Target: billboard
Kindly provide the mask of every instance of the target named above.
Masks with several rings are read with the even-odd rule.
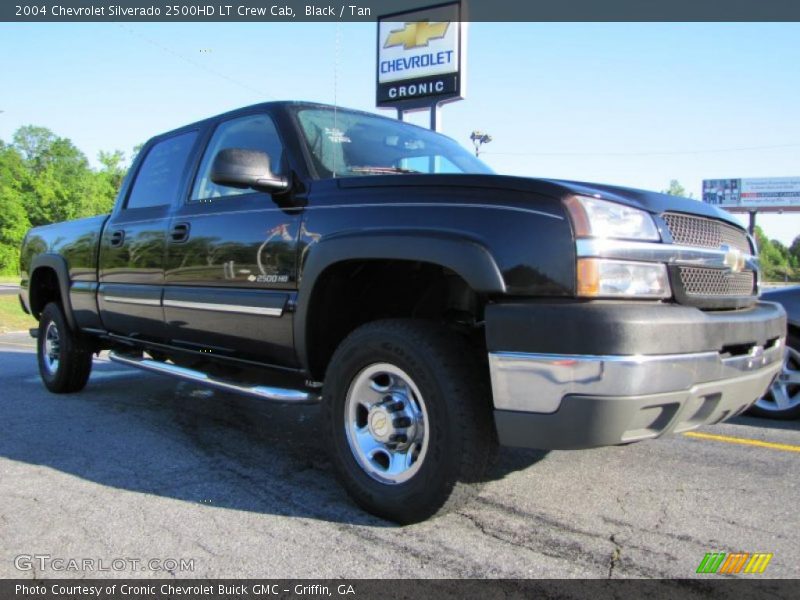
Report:
[[[773,178],[721,179],[703,180],[702,198],[704,202],[715,205],[733,212],[761,211],[765,212],[786,210],[791,211],[800,211],[800,177],[777,177]]]
[[[401,110],[428,107],[438,102],[457,100],[464,98],[464,25],[461,21],[461,2],[454,2],[382,16],[378,19],[377,57],[377,106],[397,108]]]

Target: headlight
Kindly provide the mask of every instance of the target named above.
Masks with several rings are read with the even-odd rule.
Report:
[[[577,291],[579,296],[595,298],[603,297],[632,298],[668,298],[671,294],[666,265],[659,263],[648,263],[589,258],[582,258],[577,261]]]
[[[647,212],[616,203],[583,196],[571,196],[564,201],[571,218],[576,235],[578,238],[592,237],[652,241],[660,241],[660,236],[653,220]]]

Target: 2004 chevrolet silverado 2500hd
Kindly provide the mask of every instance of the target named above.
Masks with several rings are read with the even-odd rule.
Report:
[[[497,176],[452,139],[408,124],[370,114],[310,103],[280,102],[253,106],[195,123],[151,139],[135,159],[111,214],[31,229],[24,241],[21,261],[23,306],[40,321],[36,332],[41,378],[52,393],[76,392],[86,385],[94,353],[107,348],[113,361],[279,402],[322,402],[330,455],[337,474],[355,502],[374,513],[406,524],[461,504],[476,490],[498,444],[546,449],[575,449],[635,442],[720,421],[743,412],[764,392],[780,369],[786,325],[782,308],[758,300],[759,272],[753,240],[726,214],[701,202],[633,189],[576,182]]]

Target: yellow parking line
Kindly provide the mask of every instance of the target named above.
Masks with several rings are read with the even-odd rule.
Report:
[[[31,349],[35,349],[35,344],[30,344],[32,345],[10,342],[0,341],[0,345],[9,346],[21,347]]]
[[[790,452],[800,452],[800,446],[796,445],[784,444],[764,441],[746,438],[742,438],[695,432],[685,432],[684,436],[700,439],[704,439],[729,443],[761,447]]]

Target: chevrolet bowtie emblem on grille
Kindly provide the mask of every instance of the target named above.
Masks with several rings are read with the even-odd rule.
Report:
[[[725,253],[723,262],[725,266],[729,268],[731,272],[736,273],[741,272],[745,265],[745,258],[741,251],[724,244],[721,248]]]
[[[444,37],[449,26],[449,22],[439,22],[431,23],[428,21],[405,23],[404,29],[392,30],[387,37],[384,48],[388,48],[402,45],[406,51],[413,48],[428,46],[430,40],[435,39],[440,39]]]

